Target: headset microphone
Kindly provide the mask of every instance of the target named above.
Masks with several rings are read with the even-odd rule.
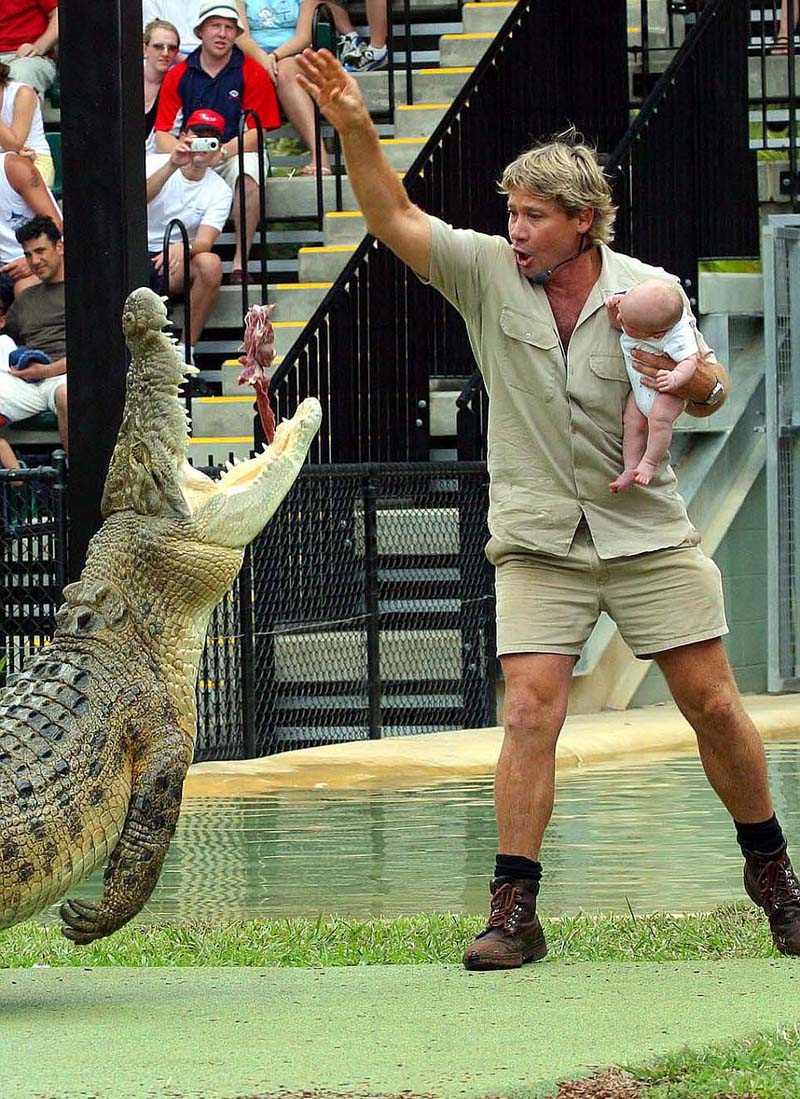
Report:
[[[588,248],[583,246],[574,254],[556,264],[547,270],[536,272],[530,277],[530,281],[536,285],[543,286],[548,282],[554,272],[563,265],[570,263],[588,251],[593,246],[590,242]]]

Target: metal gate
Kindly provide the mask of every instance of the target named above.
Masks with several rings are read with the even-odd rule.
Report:
[[[769,217],[762,236],[767,404],[768,553],[768,685],[770,691],[800,690],[800,524],[794,497],[800,494],[800,215]]]

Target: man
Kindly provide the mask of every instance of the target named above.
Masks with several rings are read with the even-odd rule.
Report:
[[[34,87],[41,97],[53,85],[56,75],[54,53],[58,40],[58,0],[4,0],[0,6],[0,60],[10,65],[11,78]]]
[[[21,367],[9,371],[8,352],[0,365],[0,411],[6,422],[14,422],[48,409],[56,414],[59,434],[66,450],[68,445],[66,374],[67,370],[64,283],[64,249],[60,229],[50,217],[38,215],[17,229],[17,238],[37,283],[16,296],[5,317],[5,334],[18,346],[44,355],[24,354]]]
[[[496,809],[499,837],[489,924],[464,953],[468,969],[510,968],[545,956],[546,945],[535,907],[541,876],[539,849],[553,807],[556,742],[565,717],[573,666],[602,608],[610,613],[636,656],[656,659],[680,710],[695,729],[706,776],[732,816],[745,858],[745,890],[768,914],[775,945],[783,954],[800,954],[800,891],[772,805],[761,739],[742,706],[721,639],[726,630],[719,571],[701,552],[666,462],[647,486],[612,495],[608,488],[622,462],[623,410],[629,387],[616,330],[610,325],[600,287],[617,293],[664,272],[610,250],[615,212],[609,187],[592,150],[567,137],[527,151],[506,168],[500,186],[507,196],[509,240],[452,228],[413,205],[384,156],[357,84],[326,51],[302,56],[303,85],[341,135],[350,180],[369,232],[383,241],[423,279],[438,288],[462,313],[490,395],[490,559],[496,567],[498,644],[505,680],[505,734],[496,775]],[[696,416],[712,413],[728,390],[727,375],[702,341],[695,377],[677,392]],[[666,360],[637,351],[638,368],[650,383]]]
[[[222,277],[221,259],[211,250],[226,221],[231,203],[231,189],[214,171],[221,158],[220,149],[193,152],[192,143],[199,138],[211,138],[221,145],[225,121],[216,111],[201,109],[190,114],[184,131],[170,154],[159,154],[148,157],[146,163],[148,215],[148,240],[153,276],[150,284],[157,293],[164,293],[167,284],[166,273],[170,292],[183,290],[183,241],[176,231],[166,258],[162,249],[165,229],[173,218],[180,218],[186,228],[189,239],[189,266],[191,313],[190,346],[195,347],[216,301]]]
[[[21,225],[37,215],[42,215],[51,219],[60,230],[62,226],[61,213],[54,197],[45,184],[31,157],[3,152],[0,156],[0,286],[8,287],[13,285],[16,294],[28,286],[34,285],[37,280],[31,273],[15,232]]]
[[[239,206],[238,128],[242,112],[249,108],[255,112],[265,130],[279,127],[280,119],[274,87],[265,70],[251,58],[245,56],[234,41],[244,30],[234,3],[215,3],[211,1],[201,6],[195,31],[202,44],[187,60],[170,70],[163,81],[155,125],[157,149],[161,152],[172,152],[178,139],[171,132],[180,118],[189,118],[198,108],[212,109],[224,118],[225,126],[221,160],[217,171],[234,190],[233,217],[236,230],[236,246],[232,265],[231,282],[235,284],[247,281],[247,259],[259,218],[257,135],[253,119],[248,116],[244,144],[244,181],[246,228],[246,240],[243,240]],[[265,148],[264,175],[268,173],[268,160]]]

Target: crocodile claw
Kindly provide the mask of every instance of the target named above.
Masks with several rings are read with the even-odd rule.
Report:
[[[69,899],[60,906],[59,915],[66,926],[62,928],[62,932],[68,939],[83,946],[116,930],[126,922],[126,918],[111,919],[101,906],[93,903]]]

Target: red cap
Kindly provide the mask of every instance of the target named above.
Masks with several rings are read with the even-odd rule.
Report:
[[[200,127],[209,127],[217,130],[222,135],[225,129],[225,120],[219,113],[211,109],[201,108],[193,112],[186,121],[184,129],[188,131]]]

